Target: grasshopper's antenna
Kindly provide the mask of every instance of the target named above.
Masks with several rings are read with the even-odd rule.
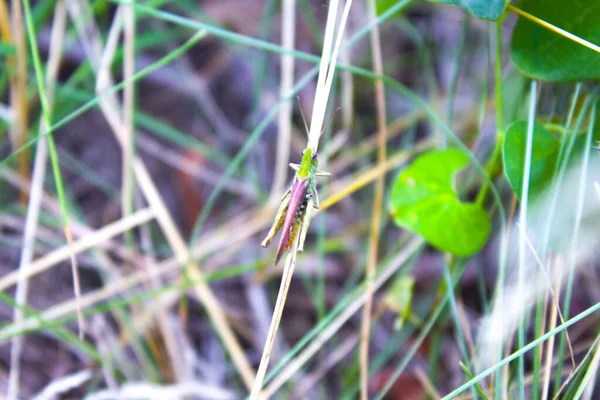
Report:
[[[303,112],[303,111],[300,100],[299,96],[297,96],[299,107],[303,121],[305,128],[307,136],[309,134],[309,130],[305,116]]]
[[[330,125],[334,118],[336,113],[340,110],[340,107],[337,107],[332,114],[327,124],[323,126],[321,133],[321,135],[323,135],[326,128],[326,127]]]

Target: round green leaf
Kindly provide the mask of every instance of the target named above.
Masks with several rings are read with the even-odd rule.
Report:
[[[533,132],[531,161],[529,183],[529,192],[532,197],[545,188],[552,178],[554,173],[560,144],[557,138],[541,125],[534,122]],[[510,126],[507,130],[503,146],[503,161],[505,174],[515,194],[520,198],[522,193],[523,177],[525,162],[526,144],[528,124],[526,121],[517,121]]]
[[[511,50],[512,60],[523,73],[534,78],[552,82],[585,80],[600,78],[600,54],[590,49],[525,18],[520,17],[513,32]],[[600,1],[531,0],[525,0],[520,4],[523,10],[570,33],[595,44],[600,44]]]
[[[486,20],[498,20],[503,14],[506,4],[506,0],[434,0],[439,3],[456,5],[464,8],[477,17]]]
[[[470,159],[458,149],[449,149],[429,152],[416,159],[413,164],[399,175],[393,187],[390,197],[390,211],[397,224],[423,236],[427,241],[440,250],[460,256],[469,256],[480,250],[487,240],[490,230],[490,221],[486,212],[479,205],[461,202],[454,187],[454,175],[467,165]]]

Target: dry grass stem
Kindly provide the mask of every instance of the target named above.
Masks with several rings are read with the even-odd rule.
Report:
[[[8,2],[4,1],[0,3],[0,33],[2,40],[7,43],[11,43],[12,41],[11,27],[10,16],[8,10],[7,3]],[[10,56],[12,57],[7,58],[7,66],[10,66],[14,68],[14,57]]]
[[[215,295],[211,291],[197,265],[191,263],[192,259],[186,244],[162,198],[142,161],[135,157],[132,162],[134,176],[146,200],[153,211],[158,223],[174,253],[179,265],[187,265],[189,278],[198,283],[194,288],[194,292],[205,307],[210,318],[213,322],[216,330],[223,342],[247,387],[251,387],[254,375],[241,347],[234,334]],[[80,30],[80,37],[87,42],[90,60],[97,73],[96,90],[99,96],[111,88],[112,82],[109,69],[114,56],[118,34],[118,19],[116,15],[104,52],[99,56],[99,48],[94,44],[99,42],[95,25],[90,17],[84,33]],[[100,107],[119,142],[123,145],[124,135],[124,128],[118,101],[114,93],[110,95],[101,97]],[[89,15],[89,2],[82,8],[80,4],[74,8],[77,17],[84,15]],[[192,39],[203,36],[207,33],[200,31]],[[79,24],[79,29],[84,28]]]
[[[375,191],[372,208],[368,259],[365,277],[366,285],[366,301],[362,316],[360,346],[360,365],[361,399],[368,400],[368,375],[370,332],[373,302],[373,279],[375,275],[378,256],[378,250],[384,190],[384,176],[380,175],[375,182]],[[384,165],[386,161],[387,125],[384,85],[382,81],[378,80],[375,83],[375,99],[377,118],[378,165]],[[378,75],[383,75],[383,63],[381,51],[381,43],[379,27],[376,23],[370,34],[370,39],[374,72]],[[375,0],[366,0],[368,12],[369,22],[375,21],[376,17]]]
[[[248,212],[237,217],[224,224],[215,232],[211,232],[210,237],[200,237],[199,244],[192,251],[192,258],[196,259],[223,250],[224,246],[237,247],[251,236],[264,229],[271,221],[274,207],[267,207],[259,212]],[[159,277],[176,271],[180,268],[180,264],[176,258],[171,258],[158,264],[149,278],[147,271],[135,272],[112,284],[82,296],[81,301],[81,309],[87,309],[116,295],[122,294],[137,285],[147,282],[150,277]],[[384,174],[404,163],[411,157],[411,153],[406,152],[389,159],[385,166],[370,169],[365,172],[359,172],[356,177],[349,179],[349,184],[339,181],[334,183],[333,188],[334,195],[322,201],[320,210],[315,210],[315,215],[336,204],[337,202],[369,184],[381,174]],[[87,245],[86,250],[122,233],[124,229],[130,229],[135,226],[139,226],[153,219],[151,211],[147,209],[138,211],[131,216],[138,216],[140,220],[130,221],[117,221],[99,230],[98,234],[102,231],[111,227],[111,232],[105,232],[103,237],[96,239],[96,243]],[[49,308],[41,314],[41,320],[50,322],[67,316],[75,312],[75,301],[68,301]],[[28,278],[51,267],[56,263],[65,260],[68,256],[64,248],[61,257],[54,256],[54,252],[37,261],[29,270]],[[24,329],[37,329],[40,324],[40,319],[33,317],[29,317],[20,324],[10,325],[0,330],[0,341],[4,338],[9,337]],[[0,290],[5,290],[17,282],[17,275],[8,275],[0,281]],[[427,141],[417,146],[417,151],[421,151],[431,145]],[[12,183],[17,183],[16,177],[5,173],[3,177],[9,177]],[[178,295],[165,302],[168,306],[178,299]],[[234,230],[238,226],[245,226],[245,230]]]
[[[338,29],[335,47],[332,46],[338,11],[338,0],[333,0],[329,6],[322,59],[321,61],[310,128],[309,128],[307,148],[312,148],[315,154],[317,153],[318,141],[320,136],[332,82],[335,72],[337,57],[350,7],[352,0],[347,0]],[[276,333],[278,329],[290,284],[295,266],[296,254],[299,245],[297,237],[287,257],[280,287],[269,330],[256,377],[250,395],[251,400],[259,399],[270,358]]]
[[[600,146],[594,139],[597,94],[590,85],[531,81],[532,65],[519,54],[532,45],[507,46],[512,37],[531,27],[591,56],[600,53],[600,44],[563,18],[552,19],[538,9],[509,5],[497,21],[483,20],[466,6],[425,13],[414,1],[330,0],[323,2],[240,0],[176,2],[65,0],[0,0],[0,134],[5,133],[0,164],[0,259],[5,263],[0,279],[5,324],[0,327],[0,386],[8,400],[83,397],[92,400],[174,399],[367,398],[410,397],[473,399],[538,394],[541,400],[565,397],[592,400],[598,390],[600,359],[596,294],[600,279],[593,268],[599,240],[600,186],[589,171],[600,169]],[[538,176],[540,123],[548,132],[552,179]],[[449,143],[469,160],[450,152],[442,154],[448,167],[422,162],[421,156]],[[449,278],[445,249],[458,252],[465,251]],[[296,98],[312,97],[295,127]],[[289,197],[282,197],[290,167],[297,170]],[[451,278],[456,298],[438,292]],[[404,189],[418,191],[409,211]],[[507,148],[526,146],[524,159]],[[292,155],[304,149],[301,168]],[[421,183],[442,196],[434,199]],[[260,248],[278,238],[278,247]]]
[[[335,45],[332,49],[334,32],[337,20],[338,4],[339,0],[332,0],[329,5],[329,9],[325,33],[323,51],[322,55],[313,108],[309,131],[308,146],[317,152],[318,144],[322,131],[327,104],[334,75],[337,62],[337,58],[344,30],[349,13],[352,0],[347,0],[342,14]]]
[[[309,345],[282,369],[265,388],[263,393],[266,398],[272,397],[310,358],[314,356],[333,335],[359,310],[363,307],[366,301],[366,292],[363,292],[354,300],[320,333],[311,341]],[[414,236],[406,245],[389,263],[375,279],[373,283],[373,289],[378,290],[384,283],[388,281],[407,260],[414,255],[423,244],[423,239]]]
[[[415,375],[429,396],[434,399],[441,399],[442,397],[439,392],[435,388],[435,387],[429,378],[426,372],[422,368],[416,367],[414,373]]]
[[[134,188],[132,172],[132,165],[134,153],[135,138],[134,134],[135,92],[135,84],[132,80],[132,77],[135,72],[135,34],[136,30],[135,11],[135,0],[131,0],[129,5],[124,8],[123,16],[124,46],[123,79],[128,82],[123,89],[123,132],[122,153],[123,157],[122,174],[122,188],[121,193],[122,199],[122,215],[125,217],[132,213]]]
[[[140,134],[136,135],[136,148],[154,157],[167,165],[184,173],[194,178],[215,186],[219,183],[222,175],[218,171],[214,171],[204,165],[199,165],[194,159],[186,158],[182,158],[179,152],[165,148],[163,145],[147,136]],[[223,190],[250,200],[255,200],[257,197],[256,189],[247,182],[232,177],[227,183],[223,185]]]
[[[48,157],[48,146],[46,138],[42,137],[37,144],[26,217],[23,238],[23,247],[19,263],[18,276],[18,281],[15,298],[16,304],[22,307],[27,304],[28,288],[27,269],[31,264],[33,257],[38,224],[38,219],[42,201],[44,180]],[[61,48],[63,41],[66,22],[66,14],[63,2],[59,1],[55,8],[46,80],[47,84],[46,95],[51,107],[53,100],[53,92],[60,62],[61,54]],[[14,336],[11,345],[11,361],[8,383],[7,398],[10,400],[18,398],[20,381],[20,363],[23,340],[22,336]],[[13,322],[18,325],[23,319],[21,308],[17,307],[14,311]],[[44,120],[40,125],[40,135],[48,128]]]
[[[342,133],[349,136],[351,135],[354,118],[354,106],[353,102],[354,96],[354,80],[352,74],[348,71],[343,71],[341,74],[342,83],[341,98],[341,119]],[[350,51],[345,51],[341,53],[340,57],[344,65],[351,65],[352,60]],[[348,36],[350,29],[346,29],[344,33],[345,40]]]
[[[5,275],[0,279],[0,291],[6,290],[17,283],[20,278],[27,279],[48,269],[70,258],[71,254],[77,254],[99,245],[105,242],[111,238],[137,226],[149,222],[154,218],[154,212],[150,209],[146,208],[138,211],[126,218],[124,218],[107,225],[99,230],[84,236],[80,239],[57,249],[23,267],[25,272],[20,274],[18,270]]]
[[[283,270],[280,287],[267,336],[258,370],[255,378],[250,395],[250,400],[257,400],[262,398],[261,393],[262,387],[270,359],[271,353],[275,339],[276,334],[278,330],[286,300],[296,263],[296,258],[298,242],[296,241],[288,254]]]
[[[127,383],[115,390],[103,390],[90,394],[85,398],[88,400],[111,400],[115,399],[126,400],[136,400],[142,398],[148,400],[181,399],[190,398],[190,397],[207,400],[232,400],[236,399],[235,393],[228,389],[197,381],[171,385],[159,385],[148,382],[133,382]]]
[[[594,390],[596,386],[596,383],[598,380],[600,365],[600,336],[598,336],[594,347],[595,349],[594,355],[590,363],[588,371],[586,375],[590,377],[588,382],[587,382],[581,398],[584,400],[592,400],[594,395]]]
[[[27,33],[28,31],[31,55],[36,73],[36,78],[37,90],[42,111],[42,120],[47,127],[51,127],[52,105],[48,98],[43,75],[35,23],[32,16],[31,6],[29,0],[24,0],[23,5],[25,10]],[[64,186],[57,151],[52,132],[49,132],[47,137],[55,184],[60,205],[61,222],[67,243],[71,244],[73,240],[69,222],[68,211],[64,194]],[[81,295],[79,272],[77,260],[73,252],[71,252],[70,257],[73,288],[75,298],[78,299]],[[77,312],[79,338],[83,339],[85,328],[85,321],[79,306]],[[27,56],[23,47],[23,52],[22,57]]]
[[[123,67],[124,80],[130,81],[124,88],[123,102],[122,149],[123,160],[122,173],[122,214],[124,218],[132,213],[134,189],[133,174],[132,175],[135,150],[134,102],[135,94],[135,86],[131,80],[135,70],[135,14],[133,6],[120,6],[111,28],[105,49],[102,55],[98,72],[97,91],[100,92],[108,88],[112,81],[110,74],[110,68],[117,46],[121,30],[124,30],[124,39],[125,55]],[[191,379],[191,371],[183,361],[180,348],[168,323],[168,313],[166,307],[161,298],[157,298],[157,322],[168,353],[169,363],[174,372],[175,380],[179,382]],[[154,273],[155,263],[150,256],[145,257],[144,267],[148,272],[148,280],[152,289],[157,290],[161,288],[161,283]],[[110,113],[118,103],[114,98],[106,108],[108,114],[112,116],[114,125],[119,125],[117,113]]]
[[[319,368],[303,379],[295,390],[295,394],[296,398],[306,398],[307,392],[315,385],[337,364],[353,350],[359,341],[359,335],[353,335],[348,337],[335,349],[325,358]]]
[[[544,379],[541,399],[544,400],[548,399],[551,377],[551,368],[553,356],[553,353],[555,338],[553,335],[548,341],[546,346],[545,357],[544,369],[543,375]],[[559,310],[558,303],[558,298],[554,297],[554,305],[555,306],[551,307],[550,313],[548,330],[552,330],[556,327],[557,315]],[[557,282],[556,287],[560,290],[560,282]]]
[[[223,249],[225,242],[229,246],[235,246],[263,229],[271,222],[273,207],[267,207],[259,212],[243,214],[229,221],[208,237],[201,237],[200,244],[192,250],[192,259],[200,258]],[[333,194],[321,202],[321,208],[315,211],[315,215],[334,205],[342,199],[359,190],[374,181],[379,176],[388,172],[404,163],[413,155],[409,152],[397,154],[387,161],[385,165],[367,169],[348,180],[350,184],[340,181],[334,183]],[[121,233],[127,229],[144,224],[153,218],[152,212],[147,209],[137,211],[130,219],[116,221],[97,231],[86,229],[81,233],[87,235],[93,232],[91,239],[83,238],[76,243],[75,254],[98,245]],[[110,288],[100,289],[82,297],[82,304],[88,304],[84,308],[127,290],[136,285],[145,282],[147,278],[142,272],[136,272],[128,276],[125,281],[116,283]],[[28,268],[27,279],[68,258],[67,249],[63,248],[57,250],[38,260]],[[157,267],[157,277],[175,271],[179,266],[177,259],[173,258],[162,262]],[[0,290],[6,290],[18,282],[18,274],[8,274],[0,280]],[[431,146],[431,142],[426,141],[416,145],[415,152],[420,152]],[[73,311],[67,302],[56,309],[62,309],[65,314],[52,314],[64,316]],[[15,176],[3,171],[2,177],[10,179],[10,183],[18,183]],[[14,331],[15,327],[9,326],[0,331],[0,337],[5,336],[7,332]],[[32,318],[28,323],[26,330],[37,324]],[[235,230],[234,227],[244,225],[245,230]],[[25,328],[21,325],[18,330]]]
[[[21,0],[11,0],[11,36],[6,38],[14,43],[17,50],[15,60],[11,56],[7,62],[9,69],[12,65],[17,68],[11,73],[10,83],[11,99],[11,105],[16,117],[10,131],[14,150],[21,148],[27,139],[28,122],[29,118],[27,88],[27,61],[26,40],[22,5]],[[28,151],[22,151],[18,157],[18,165],[19,171],[22,176],[29,176],[29,170]],[[21,192],[21,200],[23,204],[27,203],[28,197],[27,192]]]
[[[586,364],[588,359],[590,358],[600,342],[600,336],[597,336],[593,343],[587,347],[587,351],[578,365],[574,368],[564,369],[563,373],[560,378],[567,376],[565,380],[559,389],[554,395],[553,400],[557,400],[561,399],[561,393],[568,387],[572,380],[576,375]],[[556,367],[558,360],[558,358],[554,364]]]
[[[561,312],[557,293],[560,293],[560,288],[561,278],[559,274],[558,281],[559,285],[556,287],[559,289],[553,289],[552,285],[552,281],[548,275],[546,269],[533,245],[530,240],[528,235],[525,235],[525,239],[526,243],[534,257],[536,263],[540,269],[544,278],[547,283],[547,289],[551,296],[554,306],[552,313],[556,312],[561,323],[562,324],[566,323]],[[567,347],[568,347],[570,357],[573,368],[575,367],[575,362],[573,350],[570,337],[568,331],[565,331]]]
[[[278,131],[277,148],[274,178],[269,201],[276,203],[279,201],[285,185],[289,168],[290,149],[292,130],[292,119],[293,101],[289,98],[292,92],[294,84],[294,72],[295,58],[292,54],[286,53],[281,56],[281,65],[280,100],[283,101],[278,116]],[[282,0],[282,21],[281,25],[282,37],[282,47],[288,50],[293,50],[295,45],[296,13],[296,0]]]
[[[80,386],[84,383],[90,380],[93,376],[92,371],[88,369],[67,375],[53,381],[49,384],[41,391],[33,397],[33,400],[54,400],[60,398],[61,395],[70,391]]]

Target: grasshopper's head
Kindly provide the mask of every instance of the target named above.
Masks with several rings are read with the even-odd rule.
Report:
[[[318,165],[317,153],[312,151],[314,150],[310,146],[304,150],[300,167],[297,173],[298,177],[302,179],[308,178],[312,173],[316,172]]]

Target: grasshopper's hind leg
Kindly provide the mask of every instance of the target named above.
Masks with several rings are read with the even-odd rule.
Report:
[[[291,189],[287,189],[289,190],[283,196],[275,217],[274,221],[270,230],[266,237],[262,243],[262,247],[268,247],[277,233],[281,228],[284,222],[286,213],[290,200],[291,193]]]
[[[311,192],[311,199],[312,207],[309,208],[315,207],[314,208],[318,209],[320,208],[320,204],[318,196],[318,192],[316,188],[316,185],[314,185],[310,188]]]
[[[308,201],[304,215],[302,219],[300,229],[298,241],[298,251],[303,253],[304,248],[304,244],[308,230],[313,211],[313,206],[314,206],[312,198]]]

